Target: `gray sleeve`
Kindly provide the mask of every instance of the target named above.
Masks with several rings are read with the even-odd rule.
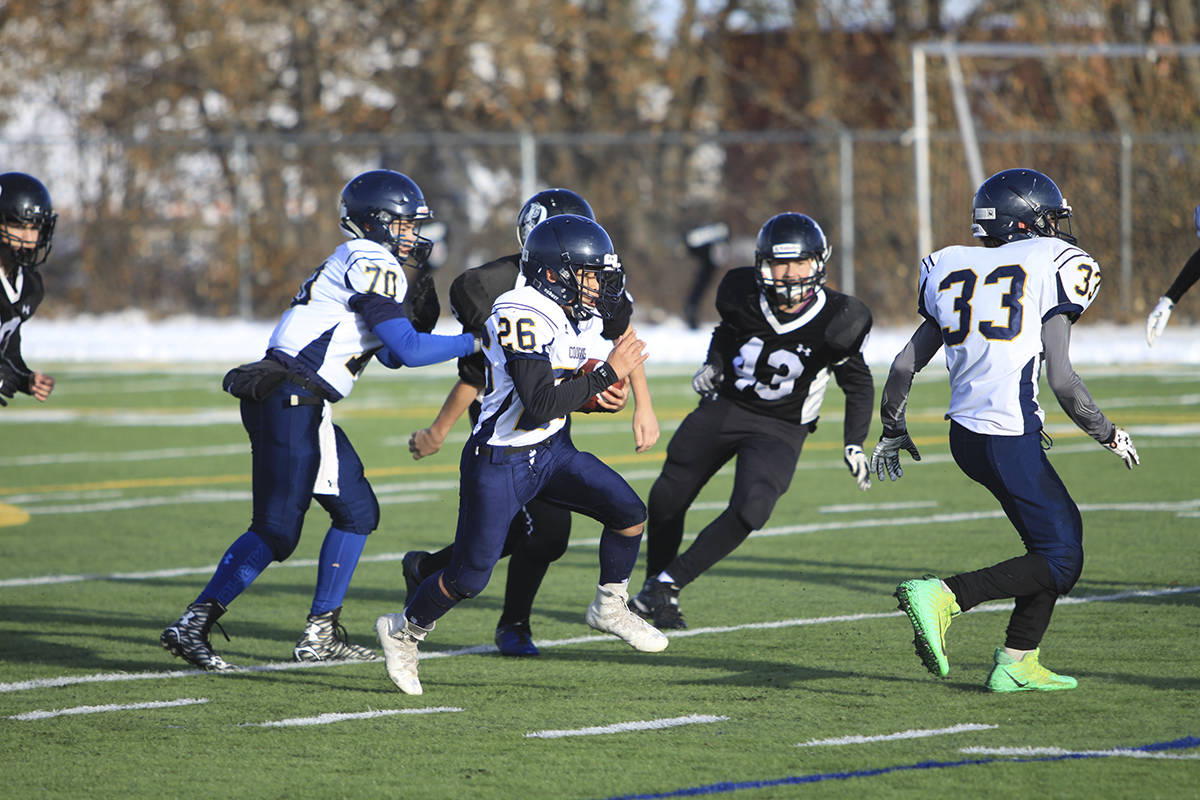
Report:
[[[1098,408],[1082,380],[1071,364],[1069,354],[1070,321],[1060,313],[1043,322],[1042,338],[1047,380],[1051,389],[1063,410],[1079,428],[1103,444],[1111,441],[1114,433],[1114,425]]]
[[[913,378],[929,361],[942,345],[941,333],[937,324],[927,319],[918,327],[909,341],[893,361],[882,393],[881,406],[881,419],[884,436],[896,436],[906,431],[905,415],[908,396]]]

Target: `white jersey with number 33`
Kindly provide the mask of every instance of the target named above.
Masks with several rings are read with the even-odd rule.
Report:
[[[1039,430],[1045,417],[1038,403],[1042,323],[1058,313],[1066,314],[1072,321],[1091,305],[1102,280],[1097,262],[1082,249],[1056,238],[1040,237],[1015,241],[996,248],[951,246],[929,255],[920,264],[919,312],[940,326],[951,383],[949,417],[973,432],[994,435],[1019,435]]]

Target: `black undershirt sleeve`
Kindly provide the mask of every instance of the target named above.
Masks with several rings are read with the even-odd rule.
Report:
[[[1188,260],[1165,294],[1173,303],[1178,303],[1182,297],[1200,277],[1200,249],[1198,249]]]
[[[527,420],[535,425],[540,425],[577,410],[591,396],[604,390],[617,381],[616,373],[607,362],[602,363],[589,373],[565,380],[555,386],[553,369],[547,359],[508,353],[507,362],[508,371],[518,395],[524,407]]]

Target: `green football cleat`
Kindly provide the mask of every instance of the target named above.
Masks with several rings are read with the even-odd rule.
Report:
[[[1054,673],[1039,663],[1039,648],[1031,651],[1018,661],[1009,656],[1001,647],[995,651],[994,666],[986,682],[987,690],[994,692],[1040,691],[1049,691],[1073,689],[1078,686],[1075,678]]]
[[[894,595],[899,600],[899,608],[906,613],[914,629],[914,646],[925,667],[935,676],[944,677],[949,673],[949,664],[945,649],[945,635],[952,617],[962,612],[954,596],[943,588],[940,580],[932,575],[919,579],[908,580],[899,584]]]

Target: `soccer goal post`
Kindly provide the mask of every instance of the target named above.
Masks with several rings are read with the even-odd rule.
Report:
[[[1200,44],[1173,44],[1149,45],[1106,43],[997,43],[942,40],[916,43],[912,46],[912,79],[913,113],[912,144],[914,153],[918,259],[932,251],[932,199],[930,159],[930,119],[927,88],[927,63],[930,58],[944,58],[960,140],[963,144],[967,170],[973,185],[979,186],[989,173],[984,165],[961,68],[961,58],[984,57],[1013,59],[1106,58],[1129,58],[1154,59],[1160,56],[1200,57]],[[1120,271],[1122,287],[1127,290],[1132,279],[1132,139],[1128,131],[1121,131],[1121,162],[1119,167],[1120,215]]]

